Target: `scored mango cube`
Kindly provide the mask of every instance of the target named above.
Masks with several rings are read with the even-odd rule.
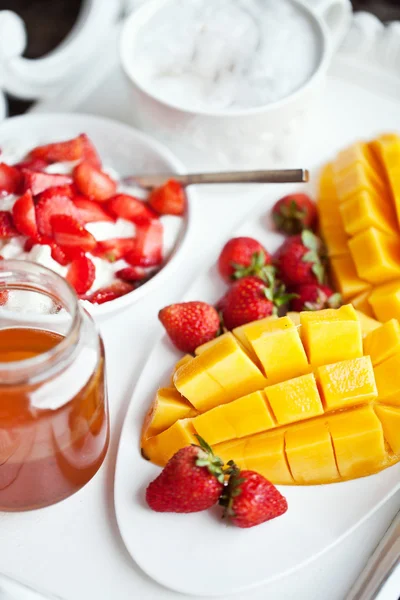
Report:
[[[181,395],[175,388],[167,387],[158,390],[155,398],[146,416],[142,430],[142,438],[146,438],[151,437],[163,431],[171,426],[176,421],[181,419],[195,416],[197,412]]]
[[[332,258],[330,262],[331,269],[331,273],[335,288],[340,292],[344,300],[348,300],[353,297],[365,291],[371,287],[369,283],[359,277],[353,259],[350,254],[346,254]]]
[[[349,242],[349,249],[356,267],[356,271],[360,278],[374,284],[380,284],[400,277],[400,242],[398,238],[386,234],[372,227],[352,238]]]
[[[400,353],[400,325],[397,319],[392,319],[369,333],[364,339],[364,353],[370,356],[374,366],[389,358],[392,354]]]
[[[382,425],[385,438],[394,454],[400,454],[400,408],[384,406],[376,406],[375,411]]]
[[[314,375],[310,373],[284,382],[269,386],[265,391],[270,406],[278,424],[286,424],[319,415],[323,413],[323,409],[316,382]]]
[[[176,388],[199,412],[202,412],[227,401],[225,391],[223,387],[209,375],[202,360],[201,355],[181,366],[176,372],[173,378],[173,381]]]
[[[316,420],[309,423],[296,425],[287,429],[285,436],[285,448],[288,461],[292,475],[296,483],[305,484],[319,484],[331,482],[340,479],[336,464],[331,437],[328,429],[325,423],[320,420]]]
[[[378,185],[376,181],[371,179],[368,172],[361,163],[355,163],[351,170],[336,172],[334,170],[334,182],[340,203],[361,192],[365,191],[377,197],[378,199],[384,197],[388,202],[388,190],[385,190],[384,185]]]
[[[195,435],[195,431],[192,423],[192,419],[182,419],[177,421],[170,427],[157,435],[142,441],[142,452],[143,456],[152,462],[160,466],[164,466],[175,453],[183,447],[198,443]]]
[[[244,326],[242,329],[267,378],[268,385],[307,373],[310,370],[306,354],[299,335],[297,328],[289,317],[285,316],[275,320],[261,323],[257,321]]]
[[[229,440],[240,438],[267,430],[271,428],[275,427],[275,422],[267,404],[267,400],[264,392],[258,391],[224,405],[216,407],[209,411],[198,416],[192,421],[195,429],[199,435],[212,445],[220,443]]]
[[[377,198],[364,190],[344,202],[340,206],[340,211],[345,232],[349,235],[353,236],[371,227],[373,227],[381,231],[392,235],[397,233],[397,222],[395,212],[391,205],[383,202],[378,202]]]
[[[366,402],[377,397],[377,391],[371,359],[368,355],[359,358],[347,360],[334,364],[319,367],[317,371],[317,378],[321,386],[323,399],[327,410],[341,409],[347,407]]]
[[[357,315],[359,319],[360,324],[363,338],[371,332],[380,327],[381,323],[375,319],[370,317],[366,315],[361,311],[357,310]]]
[[[302,331],[302,339],[311,365],[316,366],[335,363],[348,359],[362,357],[362,336],[360,324],[354,308],[350,305],[345,305],[337,309],[326,309],[319,311],[300,312]]]
[[[185,354],[180,360],[179,359],[175,365],[171,375],[171,384],[174,385],[174,376],[178,369],[182,366],[192,361],[194,357],[190,354]]]
[[[389,183],[392,198],[396,211],[398,220],[400,223],[400,138],[395,134],[386,134],[381,136],[371,144],[376,153],[379,158],[384,169]]]
[[[400,319],[400,281],[396,281],[378,287],[373,290],[368,299],[369,303],[371,306],[375,315],[379,321],[384,322],[392,318]]]
[[[195,355],[198,356],[207,350],[211,349],[210,348],[214,347],[218,344],[223,340],[227,338],[231,338],[233,337],[232,333],[228,332],[227,332],[197,347],[195,351]]]
[[[339,152],[333,164],[333,168],[335,172],[345,171],[353,168],[354,164],[360,163],[370,180],[374,181],[377,187],[380,188],[384,187],[383,172],[376,158],[369,145],[364,142],[357,142]]]
[[[375,378],[378,391],[378,397],[380,402],[400,406],[400,353],[396,353],[374,367]]]
[[[330,257],[338,256],[349,253],[348,244],[348,236],[343,228],[339,226],[325,226],[321,231],[324,240],[328,255]]]
[[[382,426],[372,407],[367,406],[344,413],[331,416],[326,419],[332,437],[338,469],[342,478],[348,479],[367,475],[381,469],[386,459],[385,445]]]
[[[258,472],[268,479],[274,481],[278,484],[286,484],[293,483],[293,478],[289,469],[285,452],[285,447],[284,430],[263,433],[247,438],[244,447],[244,457],[246,468]]]
[[[368,300],[372,290],[372,287],[370,287],[351,299],[351,303],[356,310],[362,313],[368,317],[374,318],[374,314]]]
[[[330,226],[341,226],[342,222],[339,207],[339,203],[333,179],[333,170],[332,166],[329,162],[322,170],[320,175],[317,205],[320,218],[319,220],[321,227]]]

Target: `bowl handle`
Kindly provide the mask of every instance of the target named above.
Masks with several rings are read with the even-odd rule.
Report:
[[[56,92],[59,86],[79,71],[79,67],[93,54],[111,26],[116,22],[121,10],[121,1],[86,0],[82,3],[82,8],[77,21],[65,40],[52,52],[39,59],[27,59],[22,56],[26,46],[27,38],[25,26],[21,18],[12,11],[0,11],[0,88],[18,97],[26,99],[39,99],[47,98]]]
[[[337,49],[345,36],[350,26],[352,17],[352,8],[350,0],[313,0],[312,4],[312,8],[317,15],[324,21],[331,35],[331,42],[333,50]]]

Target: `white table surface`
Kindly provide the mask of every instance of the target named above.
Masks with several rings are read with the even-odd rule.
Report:
[[[107,351],[111,421],[111,446],[105,463],[94,479],[76,495],[57,505],[28,513],[0,514],[0,570],[55,594],[66,600],[165,600],[185,597],[158,586],[139,570],[126,551],[119,535],[113,505],[113,478],[119,434],[134,383],[161,328],[156,318],[157,310],[169,302],[180,300],[198,270],[215,258],[218,250],[236,223],[250,210],[262,192],[256,187],[251,194],[243,190],[243,195],[217,194],[212,189],[199,197],[204,209],[193,237],[184,270],[175,275],[163,290],[158,290],[128,311],[104,323],[101,328]],[[400,496],[396,495],[378,513],[341,544],[305,569],[269,586],[232,597],[242,600],[264,599],[279,600],[345,600],[347,592],[400,506]],[[316,122],[316,131],[323,132],[318,138],[310,134],[310,143],[303,153],[301,166],[312,166],[317,152],[321,161],[344,143],[335,130],[335,124],[326,119]],[[368,94],[354,121],[354,115],[349,115],[350,122],[343,121],[343,131],[349,126],[349,140],[358,131],[362,136],[368,117]],[[346,103],[348,89],[333,81],[328,84],[334,86],[334,97],[327,94],[328,101],[324,108],[326,115],[333,114],[336,106]],[[400,572],[399,568],[379,596],[379,600],[397,600],[400,589]],[[129,358],[130,369],[118,369],[122,353]],[[386,128],[390,128],[392,117],[388,114]],[[330,139],[329,148],[324,142]]]

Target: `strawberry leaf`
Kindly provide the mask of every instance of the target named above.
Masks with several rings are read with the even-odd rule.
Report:
[[[340,293],[335,293],[331,295],[328,300],[328,303],[331,308],[337,308],[341,306],[342,302],[342,297]]]
[[[310,250],[304,254],[302,258],[302,262],[306,262],[317,263],[319,262],[319,258],[316,252],[312,250]]]
[[[312,271],[317,278],[318,283],[323,284],[325,276],[325,270],[322,264],[320,263],[316,263],[318,264],[313,264],[312,269]]]
[[[301,235],[301,238],[304,246],[310,250],[315,251],[313,252],[318,252],[318,251],[320,247],[320,241],[318,237],[313,234],[310,230],[304,230]]]

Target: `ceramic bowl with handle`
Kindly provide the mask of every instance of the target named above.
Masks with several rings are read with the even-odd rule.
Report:
[[[297,90],[280,100],[261,106],[218,111],[192,110],[180,106],[179,99],[171,103],[151,93],[143,83],[137,71],[135,57],[137,37],[146,25],[170,0],[152,0],[144,3],[125,21],[120,40],[120,56],[123,68],[131,83],[132,105],[132,122],[164,142],[191,168],[266,168],[270,166],[283,166],[296,158],[307,128],[320,95],[332,54],[349,27],[351,16],[351,5],[349,0],[315,0],[302,3],[297,0],[290,0],[296,10],[300,11],[310,23],[318,40],[319,48],[318,64],[311,77]]]

